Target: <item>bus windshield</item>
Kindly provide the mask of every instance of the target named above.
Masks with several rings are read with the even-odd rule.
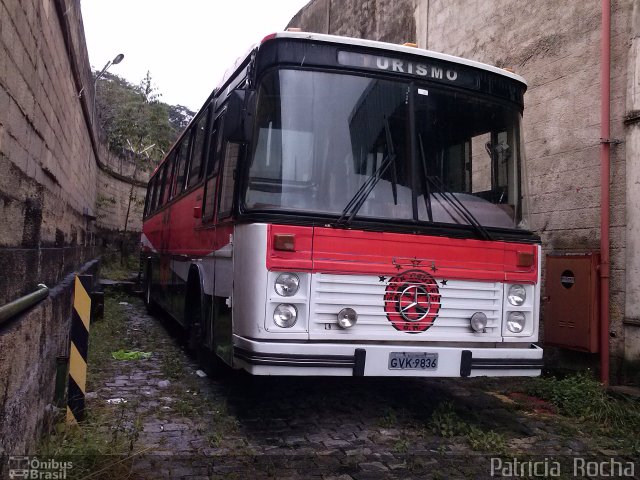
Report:
[[[331,214],[340,219],[349,214],[359,220],[367,219],[465,225],[477,222],[481,226],[500,228],[526,228],[520,128],[521,112],[515,104],[442,86],[327,72],[281,69],[266,73],[259,86],[253,139],[242,207],[249,210]]]

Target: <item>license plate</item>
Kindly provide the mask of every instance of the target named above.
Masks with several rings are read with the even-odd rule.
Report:
[[[419,353],[397,352],[391,352],[389,355],[389,360],[388,369],[409,370],[436,370],[438,365],[438,353]]]

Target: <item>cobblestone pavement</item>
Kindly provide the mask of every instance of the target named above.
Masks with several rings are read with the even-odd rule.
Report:
[[[576,425],[558,418],[543,405],[527,405],[514,396],[503,395],[515,381],[487,379],[461,380],[338,378],[254,378],[237,372],[217,380],[197,375],[197,366],[168,333],[163,323],[146,314],[138,302],[124,305],[128,319],[122,339],[122,348],[153,352],[150,359],[121,361],[110,359],[96,373],[99,383],[93,382],[89,406],[94,402],[118,403],[128,427],[135,431],[137,457],[133,465],[133,477],[202,479],[215,478],[332,478],[340,480],[390,478],[488,478],[490,470],[489,456],[501,453],[508,456],[578,454],[597,452],[599,443]]]

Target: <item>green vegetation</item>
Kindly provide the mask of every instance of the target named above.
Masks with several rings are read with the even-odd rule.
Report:
[[[604,429],[614,429],[619,432],[634,434],[640,429],[640,405],[636,402],[610,397],[600,383],[589,372],[585,372],[559,379],[554,377],[534,379],[526,391],[531,394],[550,402],[558,408],[558,412],[563,415],[595,423]]]
[[[103,255],[100,271],[101,278],[105,279],[125,281],[130,279],[133,273],[137,273],[139,269],[139,257],[134,255],[129,255],[121,257],[117,254],[111,254],[109,255]]]
[[[170,355],[166,355],[161,358],[161,369],[163,376],[173,380],[179,379],[183,376],[185,368],[186,367],[182,359],[176,356]]]
[[[388,428],[396,427],[398,424],[398,417],[396,412],[393,408],[389,407],[385,407],[384,415],[378,422],[381,427]]]
[[[91,473],[91,478],[102,479],[124,478],[129,476],[132,458],[143,452],[136,451],[134,445],[141,429],[140,423],[128,421],[124,405],[90,408],[82,425],[67,425],[62,418],[52,433],[43,440],[38,449],[38,455],[49,458],[66,459],[72,462],[73,468],[67,472],[69,478],[84,478]]]
[[[150,160],[145,166],[148,171],[161,160],[171,145],[193,117],[195,113],[183,106],[172,106],[161,102],[149,71],[139,85],[134,85],[116,75],[107,73],[98,80],[96,92],[96,118],[105,134],[108,147],[115,154],[123,156],[144,154],[144,158]]]
[[[493,454],[500,454],[505,452],[506,448],[506,440],[503,434],[490,430],[482,429],[475,425],[471,425],[460,417],[456,412],[452,402],[443,402],[433,412],[430,425],[432,432],[442,437],[446,438],[463,437],[472,449],[478,451],[489,452]]]
[[[393,448],[393,451],[397,453],[404,454],[408,452],[409,450],[409,443],[407,439],[406,438],[402,438],[395,441]]]
[[[91,323],[88,356],[88,365],[91,373],[87,379],[87,391],[92,391],[102,384],[108,372],[107,366],[112,360],[112,352],[121,348],[122,342],[126,332],[126,315],[120,302],[131,300],[128,296],[115,294],[105,295],[104,308],[104,315],[102,320]]]
[[[131,459],[140,453],[134,446],[141,430],[141,423],[139,418],[132,419],[128,413],[136,406],[130,403],[114,405],[88,399],[87,404],[86,417],[80,426],[65,423],[64,412],[61,412],[51,433],[43,439],[38,449],[38,454],[45,457],[68,458],[73,464],[73,468],[67,472],[69,478],[84,478],[91,473],[91,478],[99,479],[130,478]],[[110,296],[105,299],[104,319],[92,323],[90,331],[90,343],[88,363],[91,373],[88,377],[87,391],[92,391],[108,378],[106,368],[111,358],[111,353],[121,342],[126,330],[126,317],[122,306],[118,304],[124,297]]]

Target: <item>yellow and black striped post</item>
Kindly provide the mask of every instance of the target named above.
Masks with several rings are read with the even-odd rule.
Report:
[[[67,407],[66,419],[68,423],[76,423],[84,418],[85,402],[88,346],[91,311],[91,295],[92,275],[81,275],[75,277],[74,288],[74,302],[72,314],[69,362],[69,373]]]

